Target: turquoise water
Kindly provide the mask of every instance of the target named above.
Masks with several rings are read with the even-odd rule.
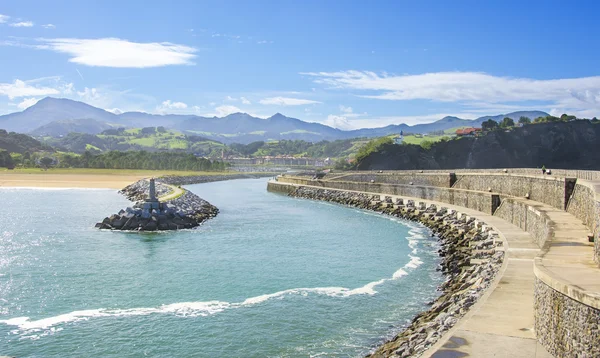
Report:
[[[76,190],[0,189],[0,326],[0,354],[22,357],[138,356],[183,357],[256,357],[361,356],[398,330],[436,296],[436,286],[442,282],[442,276],[434,270],[437,264],[436,243],[422,227],[376,214],[326,203],[291,198],[267,192],[265,179],[249,179],[193,185],[187,187],[221,209],[220,215],[196,230],[154,234],[142,234],[99,231],[93,228],[94,223],[128,205],[128,201],[112,190]]]

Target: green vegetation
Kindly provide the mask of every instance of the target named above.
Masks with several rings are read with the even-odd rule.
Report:
[[[533,123],[535,124],[539,123],[556,122],[567,122],[572,121],[577,119],[576,116],[564,114],[562,114],[561,117],[557,117],[549,115],[550,116],[543,117],[539,117],[535,119],[534,119]]]
[[[6,164],[22,168],[38,167],[47,169],[51,167],[62,168],[87,168],[110,169],[132,169],[157,170],[202,171],[226,170],[228,163],[199,158],[192,154],[172,152],[120,151],[113,151],[95,154],[89,150],[80,155],[75,153],[55,152],[57,153],[38,152],[19,158],[8,156],[9,160],[4,159],[0,162],[0,166],[11,167]],[[0,152],[0,157],[5,158],[3,154],[8,152]]]
[[[450,139],[450,137],[446,135],[429,135],[413,134],[415,135],[410,135],[404,136],[403,144],[404,143],[408,144],[423,145],[422,142],[429,142],[434,143],[442,140],[446,140]]]
[[[47,145],[42,144],[41,142],[27,135],[13,132],[7,132],[6,130],[0,129],[0,149],[4,149],[10,153],[20,153],[31,152],[41,150],[52,150],[52,148]]]
[[[13,168],[14,166],[14,162],[11,155],[5,150],[0,150],[0,167]]]
[[[482,130],[485,131],[490,131],[499,128],[499,126],[497,122],[491,119],[488,120],[483,122],[482,125]]]
[[[393,140],[389,137],[384,137],[376,139],[369,141],[365,146],[361,147],[355,157],[357,162],[361,162],[361,161],[372,153],[377,152],[381,150],[383,146],[393,144]]]
[[[322,141],[315,143],[308,142],[301,140],[283,140],[266,142],[262,141],[254,142],[246,145],[234,143],[229,146],[228,154],[235,154],[248,157],[275,156],[283,155],[288,156],[323,158],[328,157],[345,157],[350,156],[357,152],[359,147],[368,141],[359,139],[348,139],[350,140]]]
[[[91,151],[104,152],[114,150],[126,151],[133,150],[163,151],[168,150],[186,152],[213,158],[220,157],[221,151],[225,146],[221,143],[198,136],[194,135],[186,135],[178,131],[173,130],[169,130],[163,127],[147,127],[143,128],[127,129],[122,128],[105,130],[101,134],[95,135],[76,133],[71,133],[61,138],[53,138],[51,137],[42,139],[48,144],[66,151],[81,153],[85,151]]]
[[[506,116],[500,124],[499,124],[501,128],[509,128],[514,127],[514,120],[511,118],[507,117]]]
[[[531,119],[525,116],[521,116],[518,121],[518,123],[522,125],[526,125],[531,124]]]
[[[197,157],[193,154],[165,152],[129,151],[128,152],[116,151],[112,151],[95,155],[86,151],[83,155],[77,156],[66,154],[58,157],[59,167],[71,167],[94,168],[127,169],[168,170],[195,171],[204,171],[223,170],[228,166],[225,163]]]

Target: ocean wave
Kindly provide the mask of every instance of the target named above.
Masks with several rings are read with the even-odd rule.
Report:
[[[266,302],[273,299],[282,299],[287,296],[294,296],[323,295],[338,298],[348,297],[356,295],[373,295],[377,293],[376,287],[390,281],[397,280],[409,274],[406,270],[415,269],[423,263],[418,256],[409,255],[411,259],[407,264],[393,273],[392,277],[370,282],[360,287],[352,289],[341,287],[294,288],[248,298],[241,302],[235,303],[214,300],[212,301],[182,302],[162,305],[158,307],[121,309],[105,309],[105,308],[75,311],[64,314],[32,321],[29,317],[17,317],[5,320],[0,320],[0,322],[10,326],[16,326],[22,332],[29,333],[53,328],[58,325],[88,320],[93,318],[139,316],[154,314],[171,314],[184,317],[193,317],[214,315],[229,309],[252,306]]]

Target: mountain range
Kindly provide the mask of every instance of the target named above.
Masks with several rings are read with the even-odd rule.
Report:
[[[363,137],[376,137],[400,133],[427,133],[465,126],[480,126],[483,121],[490,119],[501,121],[505,116],[517,121],[522,115],[532,119],[549,114],[539,111],[523,111],[493,116],[487,116],[472,120],[450,117],[445,117],[432,123],[410,126],[405,124],[391,125],[380,128],[368,128],[345,131],[317,123],[308,122],[288,117],[278,113],[266,119],[254,117],[245,113],[236,113],[221,117],[204,117],[193,115],[177,115],[173,114],[159,115],[140,112],[129,112],[115,114],[87,104],[69,99],[46,97],[23,111],[0,116],[0,129],[40,136],[58,136],[73,132],[97,134],[108,128],[127,127],[125,128],[154,127],[161,126],[182,131],[188,134],[198,135],[225,143],[250,143],[256,141],[290,139],[299,139],[312,142]]]

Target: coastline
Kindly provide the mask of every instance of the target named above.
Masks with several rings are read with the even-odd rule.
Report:
[[[31,172],[25,173],[17,171],[0,171],[0,188],[60,188],[67,189],[71,188],[88,189],[122,189],[142,179],[154,176],[159,177],[170,184],[183,185],[226,180],[246,178],[269,177],[275,175],[272,173],[204,173],[179,175],[166,171],[141,171],[137,173],[130,171],[120,172],[117,170],[111,172],[103,171],[84,173],[72,173],[67,171]]]
[[[80,174],[50,173],[30,174],[12,173],[8,174],[4,172],[0,174],[0,188],[77,188],[100,189],[120,189],[147,176],[148,175],[116,174]]]
[[[430,309],[422,312],[390,340],[382,341],[369,353],[369,357],[385,357],[389,356],[414,357],[420,356],[437,344],[443,336],[454,329],[459,320],[469,313],[471,307],[478,305],[480,298],[487,296],[505,266],[505,239],[490,226],[480,220],[457,211],[410,200],[404,202],[400,199],[393,201],[392,197],[376,194],[291,185],[278,186],[273,182],[269,182],[269,190],[283,193],[291,197],[330,202],[381,213],[421,223],[430,229],[442,247],[438,252],[442,260],[439,269],[445,274],[446,280],[438,289],[441,295],[430,303]]]

